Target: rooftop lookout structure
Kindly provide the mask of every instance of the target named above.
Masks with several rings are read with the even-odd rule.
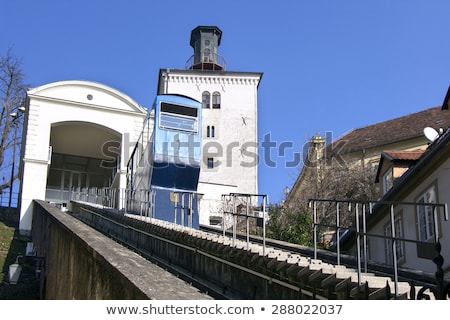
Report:
[[[211,71],[212,70],[225,71],[225,61],[223,57],[218,54],[218,47],[220,44],[222,32],[217,26],[199,26],[191,31],[190,45],[194,48],[194,55],[189,58],[186,63],[186,69],[203,70]]]

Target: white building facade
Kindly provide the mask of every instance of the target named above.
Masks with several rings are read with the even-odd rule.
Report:
[[[202,115],[202,152],[203,158],[200,174],[198,192],[203,195],[200,204],[200,225],[211,225],[211,220],[222,216],[222,208],[221,195],[235,193],[258,194],[258,87],[262,77],[262,73],[252,72],[235,72],[225,71],[225,64],[223,60],[217,53],[217,48],[220,43],[221,31],[216,27],[201,26],[193,30],[191,34],[191,45],[194,49],[194,55],[184,70],[175,69],[161,69],[159,76],[158,93],[173,93],[185,95],[202,102],[203,106]]]
[[[68,202],[70,190],[74,188],[126,188],[126,165],[129,155],[142,129],[142,123],[148,112],[128,96],[112,88],[99,83],[84,81],[60,81],[32,89],[28,93],[28,106],[26,111],[21,156],[21,199],[19,229],[22,234],[30,233],[32,225],[32,199],[42,199],[59,204],[64,205]]]

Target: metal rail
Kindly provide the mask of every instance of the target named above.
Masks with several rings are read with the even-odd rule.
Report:
[[[264,194],[229,193],[231,194],[222,194],[221,199],[224,206],[222,214],[222,230],[224,237],[226,232],[226,215],[232,216],[232,231],[233,229],[232,241],[233,247],[235,243],[237,231],[237,217],[243,217],[246,221],[246,234],[247,250],[249,249],[250,239],[250,230],[249,219],[262,220],[262,233],[263,255],[265,255],[266,247],[265,240],[266,242],[266,224],[268,212],[269,204],[268,196]],[[245,205],[243,212],[237,212],[238,206],[241,205]],[[263,217],[254,214],[254,208],[261,209],[258,211]]]
[[[314,248],[314,257],[317,258],[317,231],[319,226],[331,227],[335,229],[337,234],[336,240],[337,258],[337,264],[340,265],[340,243],[341,241],[340,232],[342,228],[339,217],[339,205],[343,203],[349,205],[349,212],[352,205],[354,207],[355,227],[350,227],[345,229],[356,233],[356,250],[358,277],[358,282],[361,283],[361,262],[364,261],[364,269],[367,273],[367,237],[381,238],[390,241],[391,245],[391,251],[394,275],[395,292],[395,296],[398,297],[398,277],[397,242],[422,243],[426,242],[413,239],[401,238],[396,235],[395,222],[395,206],[420,206],[432,208],[433,216],[434,240],[438,260],[434,259],[437,269],[436,274],[437,292],[436,298],[440,299],[450,295],[450,291],[446,292],[443,276],[442,263],[440,266],[436,261],[444,260],[440,254],[441,247],[438,221],[439,223],[438,208],[442,209],[445,222],[449,220],[448,208],[447,204],[434,203],[395,201],[372,201],[350,200],[326,199],[309,199],[309,206],[313,208]],[[390,235],[381,235],[367,232],[367,221],[366,216],[369,211],[371,215],[375,207],[380,210],[387,206],[389,210]],[[336,224],[331,226],[320,223],[317,216],[317,203],[334,203],[336,206]],[[363,241],[363,245],[361,248],[361,236]],[[361,249],[362,247],[363,259],[361,257]],[[360,222],[362,217],[362,227]]]

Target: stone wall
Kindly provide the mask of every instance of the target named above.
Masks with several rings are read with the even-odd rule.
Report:
[[[107,299],[112,300],[119,299],[123,300],[130,299],[209,299],[211,298],[152,263],[84,224],[80,221],[43,201],[34,200],[32,239],[37,251],[37,257],[42,257],[45,261],[41,276],[41,299]]]

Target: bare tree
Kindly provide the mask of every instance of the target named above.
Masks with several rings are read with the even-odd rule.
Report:
[[[5,55],[0,57],[0,101],[1,105],[0,124],[1,135],[0,140],[0,167],[2,175],[2,179],[0,182],[0,192],[9,187],[11,193],[13,181],[18,178],[18,165],[14,165],[17,161],[19,154],[18,146],[20,146],[23,121],[22,113],[24,111],[27,87],[24,83],[24,74],[21,69],[22,65],[22,60],[13,55],[12,49],[8,49]]]
[[[369,201],[378,198],[378,191],[377,186],[374,182],[376,172],[376,168],[370,165],[364,165],[359,162],[343,164],[332,159],[323,159],[313,166],[308,168],[309,173],[305,179],[305,184],[308,188],[304,188],[300,197],[296,199],[295,205],[307,208],[309,199],[348,200],[354,200]],[[318,209],[318,218],[322,224],[335,225],[335,204],[332,202],[323,202]],[[340,226],[350,226],[353,221],[353,216],[342,211],[340,218]]]

